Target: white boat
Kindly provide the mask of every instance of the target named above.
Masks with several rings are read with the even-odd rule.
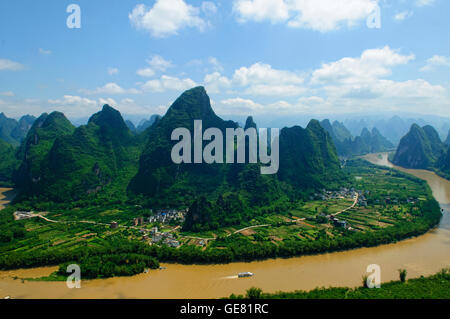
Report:
[[[254,274],[250,272],[242,272],[244,273],[239,273],[238,276],[240,278],[245,278],[254,276]]]

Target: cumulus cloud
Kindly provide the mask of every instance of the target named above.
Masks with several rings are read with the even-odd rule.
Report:
[[[0,71],[5,71],[3,70],[12,71],[18,71],[23,69],[24,67],[23,65],[17,62],[7,59],[0,59]]]
[[[153,37],[160,38],[166,37],[172,35],[176,35],[178,31],[184,28],[195,28],[201,31],[203,31],[207,25],[204,19],[200,17],[200,13],[201,9],[188,4],[183,0],[157,0],[151,9],[143,4],[138,4],[129,15],[129,18],[133,26],[134,26],[138,29],[149,32]],[[212,11],[212,7],[210,4],[206,4],[204,9]]]
[[[397,50],[392,49],[387,46],[381,49],[372,49],[364,51],[359,58],[347,57],[334,62],[324,64],[318,69],[312,72],[310,83],[316,92],[325,98],[323,103],[318,104],[317,108],[322,110],[326,109],[330,112],[349,111],[354,107],[354,111],[365,111],[383,107],[383,110],[397,110],[420,111],[424,105],[436,105],[448,104],[445,88],[439,85],[434,85],[422,79],[418,79],[403,81],[395,81],[388,78],[392,73],[395,66],[406,64],[415,58],[413,54],[403,55]]]
[[[171,90],[183,91],[192,88],[198,85],[192,80],[188,78],[182,79],[176,77],[164,75],[158,79],[150,80],[142,85],[142,90],[146,92],[159,92],[159,93]]]
[[[228,89],[232,87],[243,88],[245,93],[251,95],[280,96],[291,96],[301,94],[304,90],[303,86],[304,78],[300,75],[294,72],[282,70],[274,69],[271,65],[262,63],[256,63],[248,67],[242,67],[234,71],[233,77],[230,79],[217,72],[212,73],[205,76],[204,81],[206,87],[214,92],[218,92],[222,89]]]
[[[444,56],[434,55],[434,56],[430,58],[426,61],[426,65],[422,68],[421,67],[420,71],[425,72],[431,71],[435,69],[435,68],[439,66],[450,67],[450,58]]]
[[[153,68],[160,71],[165,71],[168,69],[173,67],[174,66],[172,62],[168,60],[167,60],[162,57],[158,55],[154,55],[149,59],[147,61],[148,64]]]
[[[141,68],[143,69],[138,69],[136,72],[136,74],[142,77],[151,77],[155,75],[155,71],[151,68]]]
[[[221,100],[218,106],[219,108],[219,113],[226,114],[237,114],[235,113],[243,114],[247,114],[256,112],[264,108],[261,104],[257,103],[250,99],[246,99],[238,97],[229,99]]]
[[[90,106],[96,106],[98,101],[86,98],[85,98],[78,96],[68,95],[64,95],[63,98],[59,99],[50,99],[47,101],[51,104],[56,105],[71,105]]]
[[[239,22],[255,21],[257,22],[268,21],[272,23],[286,23],[289,27],[296,28],[303,28],[326,32],[338,29],[342,26],[346,26],[350,27],[365,19],[377,8],[378,0],[343,0],[339,1],[331,0],[234,0],[233,10],[237,16]]]
[[[232,81],[227,78],[228,77],[223,76],[218,72],[213,72],[215,73],[208,74],[205,76],[204,81],[205,86],[208,92],[213,93],[217,93],[221,92],[221,90],[230,88],[232,84]]]
[[[110,95],[129,94],[138,94],[142,93],[138,90],[134,88],[129,89],[125,89],[118,85],[117,83],[112,82],[106,84],[102,87],[97,88],[94,90],[87,90],[83,89],[79,91],[88,94],[106,94]]]
[[[11,97],[12,97],[16,95],[11,91],[6,91],[4,92],[0,92],[0,96]]]
[[[290,113],[315,114],[361,112],[383,108],[384,111],[410,111],[423,112],[423,105],[431,106],[437,110],[448,113],[446,108],[450,106],[448,92],[446,88],[440,85],[434,85],[423,79],[412,79],[404,81],[395,81],[390,79],[395,67],[407,64],[415,58],[414,54],[403,54],[399,50],[386,47],[364,50],[359,57],[345,57],[336,61],[322,64],[320,67],[306,75],[275,69],[269,65],[260,63],[237,69],[230,79],[217,72],[207,75],[204,80],[208,89],[214,87],[214,91],[227,94],[244,94],[252,96],[252,99],[241,97],[221,100],[217,105],[218,114],[253,114],[258,113],[273,114]],[[430,63],[447,65],[448,60],[441,57],[430,58]],[[283,99],[273,102],[273,98]]]
[[[363,52],[359,58],[353,58],[347,57],[332,63],[323,64],[321,68],[313,72],[311,80],[312,84],[320,84],[336,82],[343,83],[356,83],[369,82],[380,77],[389,75],[393,72],[391,68],[397,65],[405,64],[414,59],[416,57],[412,54],[406,55],[402,55],[396,50],[391,49],[388,45],[380,49],[370,49]]]
[[[157,71],[161,71],[163,72],[170,68],[174,67],[173,63],[171,61],[167,60],[162,57],[158,55],[155,55],[148,59],[146,61],[149,66],[144,68],[139,69],[136,73],[140,76],[145,77],[151,77],[155,75]]]
[[[273,23],[284,22],[289,19],[290,15],[290,9],[287,3],[283,0],[238,0],[233,2],[233,11],[238,15],[238,19],[240,22],[255,21],[259,22],[267,20]]]

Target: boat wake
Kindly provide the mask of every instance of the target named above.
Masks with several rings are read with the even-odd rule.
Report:
[[[228,279],[238,279],[238,276],[236,275],[232,276],[229,276],[220,278],[226,280],[226,279],[230,280]]]

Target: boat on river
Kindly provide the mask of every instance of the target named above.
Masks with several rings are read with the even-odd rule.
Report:
[[[242,272],[244,273],[239,273],[238,276],[238,278],[246,278],[254,276],[254,274],[250,272]]]

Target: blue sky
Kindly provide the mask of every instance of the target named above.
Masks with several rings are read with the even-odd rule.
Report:
[[[27,113],[37,115],[55,110],[64,112],[71,118],[85,117],[99,110],[102,104],[109,103],[125,114],[150,115],[156,113],[163,114],[167,108],[184,90],[197,85],[205,85],[217,114],[228,115],[345,114],[355,112],[408,112],[450,116],[450,44],[448,33],[450,29],[450,2],[445,0],[227,0],[210,1],[190,0],[125,1],[121,0],[38,1],[6,0],[0,2],[0,110],[13,118]],[[81,29],[69,29],[65,23],[69,15],[65,9],[71,4],[77,4],[81,10]],[[366,22],[378,9],[380,13],[381,28],[369,28]]]

